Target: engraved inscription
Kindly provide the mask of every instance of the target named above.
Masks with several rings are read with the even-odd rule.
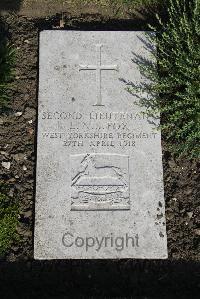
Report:
[[[71,155],[71,210],[130,210],[129,185],[129,157],[125,155],[97,153],[85,154]]]
[[[93,106],[105,106],[102,104],[101,85],[101,71],[104,70],[114,70],[118,71],[119,69],[118,65],[102,65],[101,62],[101,50],[102,46],[101,44],[97,44],[96,47],[96,65],[79,65],[79,71],[84,70],[95,70],[96,72],[96,80],[97,98],[97,103]]]
[[[94,148],[115,149],[121,148],[122,149],[130,148],[135,149],[142,144],[157,142],[157,138],[159,138],[159,134],[152,128],[144,129],[145,125],[152,120],[145,115],[145,113],[123,112],[98,112],[90,111],[84,112],[74,111],[73,113],[68,111],[43,111],[40,115],[40,119],[47,124],[57,120],[56,130],[46,131],[42,132],[42,138],[53,141],[60,139],[61,145],[67,148],[76,148],[85,147],[90,148],[92,153]]]

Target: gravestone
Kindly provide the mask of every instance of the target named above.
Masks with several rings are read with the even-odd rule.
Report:
[[[162,259],[167,258],[167,247],[164,202],[162,165],[161,134],[156,128],[156,123],[148,118],[145,113],[145,109],[135,104],[136,97],[127,92],[124,82],[120,78],[140,83],[143,79],[136,64],[132,61],[133,53],[149,58],[149,54],[143,41],[144,37],[144,32],[44,31],[40,35],[38,122],[36,198],[35,214],[34,259],[108,259],[121,258]]]

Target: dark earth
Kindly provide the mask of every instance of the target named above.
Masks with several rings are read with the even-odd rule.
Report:
[[[119,20],[104,18],[100,15],[82,15],[75,17],[65,15],[64,22],[60,22],[60,15],[47,18],[35,18],[19,16],[13,12],[2,18],[6,25],[5,31],[16,50],[15,83],[9,92],[11,100],[8,109],[0,116],[1,130],[1,161],[11,162],[10,169],[1,168],[2,181],[9,185],[9,196],[19,199],[20,209],[18,232],[21,238],[19,243],[13,244],[9,251],[0,262],[0,298],[118,298],[199,298],[200,290],[200,186],[200,161],[183,158],[175,158],[168,149],[164,137],[162,142],[163,152],[164,179],[169,259],[165,261],[117,260],[98,261],[33,261],[33,243],[36,153],[37,118],[38,57],[38,37],[41,30],[48,29],[61,30],[64,25],[64,30],[145,30],[147,22],[138,19]]]

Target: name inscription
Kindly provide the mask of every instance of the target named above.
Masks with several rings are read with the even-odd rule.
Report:
[[[46,131],[42,132],[42,138],[51,140],[58,139],[62,140],[62,145],[66,147],[84,147],[85,145],[91,147],[135,147],[138,141],[143,140],[147,141],[156,139],[157,134],[156,130],[146,131],[136,128],[134,130],[134,123],[140,123],[149,121],[148,117],[146,116],[144,112],[140,113],[116,112],[89,112],[84,114],[80,112],[53,111],[55,112],[47,111],[43,111],[40,117],[44,122],[53,121],[57,121],[55,131]]]

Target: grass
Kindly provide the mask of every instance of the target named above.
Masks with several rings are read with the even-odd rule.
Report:
[[[90,6],[90,5],[94,7],[94,5],[97,9],[105,9],[109,11],[114,9],[114,8],[118,9],[117,8],[121,7],[122,12],[126,10],[127,7],[130,10],[138,9],[147,7],[151,6],[153,7],[156,5],[162,5],[163,1],[164,0],[56,0],[59,1],[64,8],[66,4],[71,5],[75,7],[78,9],[83,6],[86,5]],[[47,0],[44,2],[49,4],[49,6],[52,2],[56,3],[52,0]],[[33,0],[27,0],[27,2],[33,3]]]
[[[156,5],[162,4],[163,1],[161,0],[91,0],[83,0],[81,3],[90,4],[95,4],[99,6],[104,6],[108,7],[111,5],[116,4],[129,6],[129,8],[137,9],[141,7],[155,6]],[[75,3],[80,3],[80,0],[75,0]]]
[[[17,203],[13,201],[14,200],[7,195],[8,189],[4,184],[1,184],[0,187],[0,256],[4,255],[8,250],[11,247],[12,243],[19,240],[19,237],[16,231],[17,226],[18,222],[18,207]]]
[[[156,5],[161,3],[164,1],[158,0],[122,0],[122,2],[132,5],[137,6],[145,5],[144,6],[152,5]],[[119,0],[114,0],[115,2],[119,2]]]
[[[152,97],[151,101],[147,101],[146,99],[141,97],[139,103],[141,106],[145,105],[147,109],[147,114],[151,116],[161,112],[162,121],[160,126],[171,151],[178,156],[187,156],[193,158],[200,158],[200,56],[200,0],[190,0],[189,5],[187,0],[168,0],[168,21],[162,21],[158,15],[157,18],[159,25],[155,28],[151,28],[156,34],[147,34],[147,39],[157,47],[157,51],[151,50],[151,54],[155,59],[153,61],[147,61],[142,57],[136,57],[135,60],[139,65],[141,71],[146,78],[151,80],[147,83],[139,86],[133,85],[128,89],[133,93],[147,92]]]

